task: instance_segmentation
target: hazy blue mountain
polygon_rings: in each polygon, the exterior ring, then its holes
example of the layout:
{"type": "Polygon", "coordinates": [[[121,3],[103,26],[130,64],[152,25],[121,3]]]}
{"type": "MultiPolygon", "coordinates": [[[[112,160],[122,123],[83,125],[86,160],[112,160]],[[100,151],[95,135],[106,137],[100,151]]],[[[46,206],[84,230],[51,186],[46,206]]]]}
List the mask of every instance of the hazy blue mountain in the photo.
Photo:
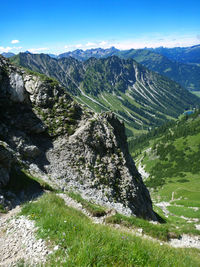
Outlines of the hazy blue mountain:
{"type": "Polygon", "coordinates": [[[10,52],[3,52],[1,55],[7,58],[9,58],[13,56],[15,56],[15,54],[10,52]]]}
{"type": "Polygon", "coordinates": [[[47,54],[51,57],[54,58],[58,58],[58,56],[54,54],[47,54]]]}
{"type": "Polygon", "coordinates": [[[161,47],[153,49],[150,49],[155,52],[163,55],[167,57],[172,60],[185,63],[193,63],[200,64],[200,44],[198,45],[197,45],[189,47],[183,47],[167,48],[161,47]]]}
{"type": "Polygon", "coordinates": [[[115,54],[115,53],[119,51],[119,50],[114,47],[110,47],[112,48],[106,49],[99,48],[84,50],[86,51],[79,49],[75,50],[75,51],[63,53],[58,56],[58,58],[63,58],[72,57],[79,60],[86,60],[90,58],[91,57],[99,58],[111,56],[115,54]]]}

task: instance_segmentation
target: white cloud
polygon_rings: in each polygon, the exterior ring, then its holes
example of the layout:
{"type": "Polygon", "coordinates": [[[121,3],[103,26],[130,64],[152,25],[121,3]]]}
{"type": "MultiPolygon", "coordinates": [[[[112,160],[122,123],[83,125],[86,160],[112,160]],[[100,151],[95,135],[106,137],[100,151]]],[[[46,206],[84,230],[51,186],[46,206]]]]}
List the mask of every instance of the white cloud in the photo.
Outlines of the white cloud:
{"type": "Polygon", "coordinates": [[[109,48],[111,46],[108,41],[102,41],[90,42],[88,41],[87,43],[83,44],[79,43],[81,44],[64,45],[66,46],[63,47],[69,51],[72,51],[76,49],[82,49],[84,50],[89,49],[102,47],[103,48],[109,48]]]}
{"type": "Polygon", "coordinates": [[[14,47],[12,48],[16,50],[20,50],[24,47],[14,47]]]}
{"type": "Polygon", "coordinates": [[[103,40],[99,41],[99,40],[91,42],[76,44],[69,44],[63,47],[68,51],[72,51],[76,49],[80,49],[84,50],[94,48],[98,48],[100,47],[105,49],[113,46],[117,48],[117,49],[124,50],[134,48],[132,49],[146,48],[144,47],[153,48],[162,46],[165,47],[184,47],[191,46],[199,44],[200,36],[200,35],[195,33],[194,34],[190,34],[176,33],[170,34],[150,33],[152,34],[141,35],[140,37],[128,39],[126,40],[103,40]]]}
{"type": "Polygon", "coordinates": [[[73,47],[77,48],[82,48],[84,46],[82,44],[78,44],[73,47]]]}
{"type": "Polygon", "coordinates": [[[4,47],[0,46],[0,51],[1,53],[6,52],[8,52],[12,50],[12,48],[10,47],[4,47]]]}
{"type": "Polygon", "coordinates": [[[18,51],[22,49],[22,47],[4,47],[0,46],[0,53],[7,52],[14,52],[18,51]]]}
{"type": "Polygon", "coordinates": [[[49,48],[31,48],[26,50],[32,53],[41,53],[41,52],[49,50],[49,48]]]}
{"type": "Polygon", "coordinates": [[[19,40],[12,40],[11,43],[14,44],[19,43],[19,40]]]}
{"type": "Polygon", "coordinates": [[[149,48],[154,48],[162,46],[165,47],[184,47],[191,46],[195,45],[199,43],[198,39],[196,35],[186,35],[178,34],[164,35],[156,33],[155,34],[143,36],[139,38],[136,38],[128,40],[117,41],[113,43],[111,42],[110,42],[108,47],[113,46],[119,49],[124,50],[133,48],[136,49],[148,47],[149,48]]]}
{"type": "Polygon", "coordinates": [[[96,47],[97,45],[97,43],[89,42],[84,46],[89,47],[96,47]]]}
{"type": "Polygon", "coordinates": [[[103,47],[107,45],[109,43],[105,41],[102,41],[98,44],[102,47],[103,47]]]}

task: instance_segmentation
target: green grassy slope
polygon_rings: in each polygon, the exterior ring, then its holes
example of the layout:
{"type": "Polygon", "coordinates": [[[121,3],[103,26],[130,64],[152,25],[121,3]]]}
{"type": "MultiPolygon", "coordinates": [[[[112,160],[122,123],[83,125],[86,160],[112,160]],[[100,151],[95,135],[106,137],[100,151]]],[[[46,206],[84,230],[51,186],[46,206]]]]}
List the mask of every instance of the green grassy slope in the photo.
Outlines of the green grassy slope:
{"type": "Polygon", "coordinates": [[[192,93],[197,96],[200,97],[200,91],[193,91],[192,93]]]}
{"type": "MultiPolygon", "coordinates": [[[[151,191],[151,195],[155,203],[157,202],[166,201],[171,205],[167,208],[171,214],[179,217],[183,216],[192,219],[191,225],[196,222],[198,224],[200,217],[200,213],[199,209],[200,205],[200,112],[196,111],[193,115],[183,117],[176,122],[171,123],[146,135],[141,136],[140,139],[129,142],[131,152],[138,165],[142,166],[149,175],[149,176],[144,182],[151,191]]],[[[189,219],[184,221],[186,225],[189,219]]]]}
{"type": "Polygon", "coordinates": [[[80,212],[64,205],[64,201],[57,196],[52,194],[45,194],[39,201],[30,203],[24,206],[22,213],[35,221],[38,228],[38,236],[47,240],[53,246],[57,245],[58,249],[50,256],[46,265],[49,266],[110,266],[157,266],[178,266],[195,267],[199,266],[199,255],[195,250],[179,249],[174,249],[162,244],[148,240],[144,240],[140,237],[135,236],[122,230],[116,230],[109,226],[93,224],[87,217],[80,212]]]}

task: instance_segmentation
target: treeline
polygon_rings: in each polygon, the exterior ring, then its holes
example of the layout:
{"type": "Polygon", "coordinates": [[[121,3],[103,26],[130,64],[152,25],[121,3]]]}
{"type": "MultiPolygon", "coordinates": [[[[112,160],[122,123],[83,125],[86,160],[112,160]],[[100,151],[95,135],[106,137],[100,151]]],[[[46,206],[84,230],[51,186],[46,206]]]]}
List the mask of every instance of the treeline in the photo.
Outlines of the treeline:
{"type": "Polygon", "coordinates": [[[156,149],[156,153],[159,158],[159,162],[156,163],[152,168],[150,174],[150,179],[145,183],[149,187],[154,187],[161,186],[166,183],[166,179],[171,177],[175,178],[177,177],[181,177],[180,182],[186,182],[187,180],[181,178],[185,178],[185,173],[189,173],[196,174],[200,172],[200,144],[196,146],[196,151],[192,151],[186,141],[182,150],[177,150],[175,146],[170,142],[169,144],[165,144],[161,143],[157,144],[156,149]]]}
{"type": "Polygon", "coordinates": [[[136,152],[137,150],[141,150],[145,147],[149,145],[150,140],[163,136],[163,134],[165,134],[167,130],[177,124],[176,123],[175,121],[170,121],[156,128],[152,129],[152,130],[145,134],[143,134],[135,138],[130,139],[128,140],[129,152],[132,153],[136,152]]]}
{"type": "Polygon", "coordinates": [[[147,133],[135,138],[129,139],[128,141],[129,149],[130,153],[137,153],[138,150],[141,150],[149,145],[150,140],[161,138],[164,143],[169,141],[171,140],[172,141],[178,138],[196,134],[200,132],[200,119],[196,120],[200,115],[200,111],[198,108],[194,113],[189,115],[187,114],[183,116],[180,120],[174,121],[170,121],[157,128],[153,129],[147,133]]]}
{"type": "Polygon", "coordinates": [[[135,139],[129,140],[129,148],[135,158],[143,150],[150,145],[150,140],[152,143],[152,153],[157,156],[158,159],[149,172],[151,177],[146,181],[146,186],[154,188],[164,185],[168,180],[168,182],[173,178],[179,177],[179,182],[187,182],[187,179],[185,179],[185,173],[189,173],[194,174],[200,173],[200,139],[196,139],[196,135],[200,133],[200,110],[196,110],[193,114],[188,115],[184,115],[180,120],[168,122],[160,127],[155,129],[150,132],[139,137],[135,139]],[[176,141],[178,138],[180,143],[178,147],[177,146],[176,141]],[[190,142],[192,142],[194,147],[190,147],[190,142]],[[191,141],[196,140],[198,141],[191,141]]]}

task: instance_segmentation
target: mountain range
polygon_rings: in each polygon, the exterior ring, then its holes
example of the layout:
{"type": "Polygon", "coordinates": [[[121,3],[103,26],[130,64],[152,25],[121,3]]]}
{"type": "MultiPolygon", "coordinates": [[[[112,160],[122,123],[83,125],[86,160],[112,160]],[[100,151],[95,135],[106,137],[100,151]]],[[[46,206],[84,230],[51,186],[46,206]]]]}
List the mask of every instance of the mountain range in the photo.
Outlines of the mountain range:
{"type": "MultiPolygon", "coordinates": [[[[143,65],[149,69],[167,77],[176,82],[187,89],[192,91],[196,91],[200,90],[200,45],[189,47],[183,47],[167,48],[161,47],[153,49],[153,48],[138,49],[120,50],[113,47],[106,49],[99,48],[84,50],[79,49],[69,52],[64,53],[57,55],[49,54],[52,58],[56,58],[56,59],[73,57],[74,58],[81,61],[85,61],[92,57],[99,58],[104,58],[109,57],[115,55],[121,58],[126,59],[131,58],[135,60],[143,65]]],[[[11,58],[15,54],[11,53],[3,53],[3,56],[11,58]]]]}
{"type": "Polygon", "coordinates": [[[15,56],[15,54],[11,52],[2,52],[4,53],[0,54],[6,58],[11,58],[9,57],[15,56]]]}
{"type": "Polygon", "coordinates": [[[189,90],[200,90],[200,68],[198,64],[200,63],[200,45],[191,47],[163,48],[163,47],[152,49],[146,48],[142,49],[119,50],[114,47],[107,49],[95,48],[97,49],[89,49],[84,51],[79,49],[71,52],[60,54],[57,58],[67,57],[71,57],[75,58],[79,60],[86,60],[91,57],[100,58],[108,57],[114,55],[118,56],[125,59],[131,58],[142,64],[148,68],[177,82],[184,87],[189,90]]]}
{"type": "Polygon", "coordinates": [[[164,54],[160,54],[158,50],[141,49],[134,49],[126,51],[120,51],[116,53],[119,57],[124,58],[132,58],[143,65],[147,67],[147,68],[167,77],[174,81],[179,83],[182,86],[191,91],[200,89],[200,67],[194,64],[187,64],[182,62],[176,61],[174,57],[174,59],[168,58],[168,56],[164,54]]]}
{"type": "Polygon", "coordinates": [[[69,52],[63,53],[57,56],[58,60],[60,58],[62,58],[72,57],[78,60],[83,60],[83,61],[88,59],[92,57],[98,58],[102,58],[114,55],[121,50],[116,49],[115,47],[110,47],[112,48],[104,49],[100,48],[90,49],[85,50],[85,51],[81,49],[77,49],[73,51],[69,52]]]}
{"type": "Polygon", "coordinates": [[[163,55],[174,61],[176,61],[186,63],[200,64],[200,45],[194,45],[196,46],[186,47],[181,47],[167,48],[161,47],[153,49],[149,49],[155,52],[163,55]]]}
{"type": "Polygon", "coordinates": [[[149,70],[132,59],[122,59],[116,56],[112,56],[107,58],[97,59],[93,57],[86,61],[79,61],[73,58],[66,58],[56,59],[44,54],[19,53],[21,54],[11,58],[11,61],[18,65],[43,74],[56,79],[65,87],[67,91],[77,99],[77,101],[84,104],[93,110],[100,112],[112,110],[119,118],[124,120],[126,125],[128,135],[132,135],[132,129],[135,132],[151,128],[163,124],[164,121],[177,117],[187,108],[199,106],[200,100],[178,84],[172,81],[167,78],[149,70]]]}

